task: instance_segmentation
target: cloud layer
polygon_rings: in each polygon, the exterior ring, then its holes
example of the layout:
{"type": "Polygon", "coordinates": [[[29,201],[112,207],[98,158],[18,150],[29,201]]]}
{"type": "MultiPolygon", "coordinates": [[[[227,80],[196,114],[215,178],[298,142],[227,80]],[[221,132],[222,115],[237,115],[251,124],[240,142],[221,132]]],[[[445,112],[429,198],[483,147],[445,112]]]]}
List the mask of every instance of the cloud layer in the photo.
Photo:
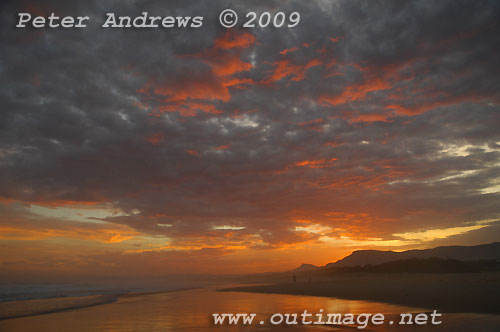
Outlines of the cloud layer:
{"type": "MultiPolygon", "coordinates": [[[[130,237],[140,235],[166,239],[169,249],[268,250],[297,246],[352,241],[402,241],[400,245],[411,245],[397,234],[474,225],[500,216],[500,75],[499,40],[500,4],[495,1],[442,1],[438,3],[417,1],[321,1],[317,0],[235,4],[229,1],[125,2],[118,9],[113,2],[101,1],[76,4],[56,1],[10,3],[2,4],[0,74],[0,199],[11,212],[27,219],[19,204],[54,207],[71,206],[110,206],[120,213],[90,218],[105,233],[117,228],[130,237]],[[216,15],[226,6],[239,11],[300,11],[301,23],[293,29],[220,29],[216,15]],[[98,23],[109,10],[121,15],[204,15],[204,26],[199,29],[101,29],[98,23]],[[15,13],[22,11],[38,14],[91,15],[88,29],[14,29],[15,13]]],[[[66,225],[41,218],[37,224],[3,216],[2,224],[32,231],[47,227],[65,230],[61,236],[70,237],[79,225],[66,225]]],[[[482,239],[498,238],[498,227],[488,226],[494,234],[484,232],[482,239]]],[[[111,241],[103,234],[99,240],[111,241]]]]}

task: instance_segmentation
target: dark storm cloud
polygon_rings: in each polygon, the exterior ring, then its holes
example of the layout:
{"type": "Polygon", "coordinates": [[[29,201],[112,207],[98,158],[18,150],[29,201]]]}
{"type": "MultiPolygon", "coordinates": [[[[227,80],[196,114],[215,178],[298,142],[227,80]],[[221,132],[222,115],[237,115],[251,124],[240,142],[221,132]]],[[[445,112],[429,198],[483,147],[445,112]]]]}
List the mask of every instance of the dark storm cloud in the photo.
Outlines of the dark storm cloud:
{"type": "Polygon", "coordinates": [[[38,204],[73,202],[110,202],[130,215],[105,219],[151,234],[168,236],[181,243],[187,237],[218,238],[225,234],[249,243],[256,234],[264,244],[281,244],[316,240],[317,235],[292,231],[296,219],[305,219],[349,231],[354,236],[390,237],[394,233],[434,227],[452,227],[469,221],[498,218],[499,191],[488,191],[500,177],[499,54],[499,3],[494,1],[337,1],[233,3],[229,2],[119,2],[74,3],[61,2],[7,4],[2,7],[1,57],[0,69],[2,112],[0,123],[0,196],[4,199],[38,204]],[[302,19],[298,28],[234,30],[229,34],[215,23],[219,10],[228,7],[239,10],[267,10],[300,11],[302,19]],[[145,10],[155,15],[205,15],[204,26],[199,29],[173,29],[121,30],[98,28],[105,12],[114,12],[120,15],[138,15],[145,10]],[[15,12],[24,11],[92,16],[88,29],[14,29],[15,12]],[[214,230],[213,226],[245,227],[238,230],[214,230]],[[351,219],[337,217],[339,212],[354,215],[351,219]]]}

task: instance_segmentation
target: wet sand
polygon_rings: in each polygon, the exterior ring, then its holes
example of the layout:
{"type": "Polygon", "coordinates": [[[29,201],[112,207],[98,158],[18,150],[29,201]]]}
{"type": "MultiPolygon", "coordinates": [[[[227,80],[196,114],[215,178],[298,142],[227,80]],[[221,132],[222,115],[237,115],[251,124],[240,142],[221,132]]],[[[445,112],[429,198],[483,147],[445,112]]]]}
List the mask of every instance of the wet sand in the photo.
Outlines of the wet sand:
{"type": "MultiPolygon", "coordinates": [[[[292,331],[303,332],[326,331],[358,331],[358,329],[350,326],[338,327],[334,326],[290,325],[273,325],[268,322],[272,314],[302,312],[306,309],[313,314],[322,310],[326,313],[351,313],[355,315],[362,313],[384,313],[388,319],[407,312],[423,312],[418,308],[406,307],[374,302],[323,297],[231,292],[217,292],[213,289],[194,289],[185,291],[157,293],[120,297],[113,303],[91,306],[79,309],[12,319],[0,320],[0,331],[31,332],[49,332],[60,331],[83,332],[135,332],[139,331],[160,332],[256,331],[292,331]],[[257,313],[256,322],[251,325],[217,325],[213,323],[212,313],[232,313],[230,312],[257,313]],[[265,320],[265,325],[260,324],[260,320],[265,320]]],[[[500,315],[464,314],[451,314],[443,314],[441,325],[420,325],[404,326],[385,324],[377,326],[369,326],[362,331],[390,332],[394,331],[415,332],[431,331],[436,332],[486,332],[497,331],[500,324],[500,315]]]]}
{"type": "Polygon", "coordinates": [[[332,277],[328,281],[287,283],[227,288],[219,291],[265,293],[332,297],[344,299],[373,301],[428,309],[451,313],[477,313],[500,314],[499,300],[500,296],[500,273],[496,272],[488,273],[452,274],[345,274],[332,277]]]}

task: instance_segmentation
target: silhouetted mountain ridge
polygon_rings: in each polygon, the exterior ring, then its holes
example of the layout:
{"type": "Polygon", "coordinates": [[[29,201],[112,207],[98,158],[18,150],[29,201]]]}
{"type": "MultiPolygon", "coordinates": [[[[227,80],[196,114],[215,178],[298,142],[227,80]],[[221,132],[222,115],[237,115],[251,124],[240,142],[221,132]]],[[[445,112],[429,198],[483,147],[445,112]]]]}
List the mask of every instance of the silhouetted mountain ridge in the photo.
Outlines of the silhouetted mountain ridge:
{"type": "Polygon", "coordinates": [[[314,271],[320,269],[321,267],[311,264],[306,264],[304,263],[297,268],[291,271],[300,272],[314,271]]]}
{"type": "Polygon", "coordinates": [[[436,258],[447,259],[451,259],[463,261],[490,260],[500,259],[500,242],[493,243],[474,246],[443,246],[430,249],[416,250],[410,250],[401,252],[372,250],[358,250],[338,261],[334,263],[329,263],[324,267],[345,267],[352,266],[377,265],[399,260],[436,258]]]}

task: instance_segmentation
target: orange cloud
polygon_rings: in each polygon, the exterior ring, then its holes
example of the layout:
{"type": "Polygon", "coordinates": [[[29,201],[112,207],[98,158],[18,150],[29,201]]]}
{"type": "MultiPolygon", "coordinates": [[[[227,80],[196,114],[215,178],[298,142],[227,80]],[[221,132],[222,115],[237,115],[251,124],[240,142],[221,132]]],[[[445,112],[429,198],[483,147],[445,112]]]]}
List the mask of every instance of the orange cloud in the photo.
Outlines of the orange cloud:
{"type": "Polygon", "coordinates": [[[42,200],[40,201],[39,201],[25,202],[29,204],[34,204],[46,207],[52,207],[71,206],[95,206],[104,202],[105,202],[105,200],[101,201],[82,201],[62,200],[42,200]]]}
{"type": "Polygon", "coordinates": [[[221,151],[226,150],[230,148],[230,145],[222,145],[217,147],[216,146],[216,150],[221,151]]]}
{"type": "Polygon", "coordinates": [[[441,98],[437,100],[429,100],[434,96],[431,94],[425,98],[425,101],[417,106],[408,106],[406,107],[401,104],[390,104],[386,106],[386,109],[394,111],[400,115],[405,115],[412,116],[421,114],[429,111],[438,107],[442,107],[461,103],[471,101],[478,103],[482,101],[487,100],[487,98],[471,94],[454,97],[441,96],[441,98]]]}
{"type": "Polygon", "coordinates": [[[188,101],[183,103],[181,102],[168,105],[159,106],[154,110],[159,113],[170,112],[179,112],[183,116],[188,117],[195,116],[199,110],[200,111],[212,114],[221,114],[223,111],[217,109],[213,104],[192,101],[188,101]]]}
{"type": "Polygon", "coordinates": [[[185,152],[191,155],[196,157],[200,157],[200,154],[195,150],[185,150],[185,152]]]}
{"type": "Polygon", "coordinates": [[[165,136],[161,133],[156,133],[147,138],[147,140],[153,145],[157,145],[164,137],[165,136]]]}
{"type": "Polygon", "coordinates": [[[287,55],[285,54],[290,53],[295,51],[299,48],[295,47],[292,47],[294,48],[285,49],[281,51],[280,52],[281,55],[287,55]]]}
{"type": "Polygon", "coordinates": [[[126,226],[116,225],[109,226],[105,225],[98,225],[89,223],[88,225],[81,223],[74,225],[71,222],[71,225],[58,225],[62,228],[51,228],[40,226],[31,225],[27,227],[12,225],[0,225],[0,239],[31,241],[55,238],[67,238],[81,240],[87,240],[96,241],[104,243],[116,243],[131,239],[139,235],[139,233],[126,226]]]}
{"type": "Polygon", "coordinates": [[[209,101],[216,100],[228,101],[230,97],[229,91],[223,85],[219,84],[215,81],[204,80],[204,77],[184,77],[173,82],[162,85],[155,85],[154,90],[154,94],[166,96],[165,102],[171,103],[172,102],[186,101],[188,99],[200,99],[209,101]]]}
{"type": "Polygon", "coordinates": [[[318,124],[324,123],[324,119],[322,118],[318,118],[309,121],[297,123],[297,125],[301,126],[305,126],[309,125],[318,124]]]}
{"type": "Polygon", "coordinates": [[[329,38],[332,43],[336,43],[340,40],[345,38],[342,36],[336,36],[338,37],[333,37],[329,38]]]}
{"type": "Polygon", "coordinates": [[[378,78],[371,78],[360,84],[355,84],[347,87],[340,95],[332,96],[324,95],[319,98],[319,103],[326,105],[336,105],[343,104],[359,100],[364,100],[367,94],[371,92],[390,89],[391,87],[388,81],[378,78]]]}
{"type": "Polygon", "coordinates": [[[197,54],[190,57],[198,58],[209,65],[216,76],[223,81],[230,79],[230,77],[228,77],[240,72],[248,71],[253,67],[252,64],[241,60],[241,55],[244,49],[248,48],[255,43],[255,37],[249,33],[239,33],[232,30],[227,30],[227,32],[215,39],[213,47],[208,49],[200,54],[197,54]]]}
{"type": "Polygon", "coordinates": [[[359,122],[376,122],[380,121],[382,122],[386,122],[390,121],[390,115],[388,114],[377,114],[374,113],[370,114],[361,114],[351,118],[350,122],[354,123],[359,122]]]}
{"type": "Polygon", "coordinates": [[[239,73],[249,71],[253,65],[241,59],[242,51],[255,43],[255,37],[248,33],[239,33],[229,30],[215,39],[213,46],[202,53],[182,56],[186,58],[197,59],[209,65],[211,73],[195,76],[191,75],[179,78],[174,81],[163,82],[159,79],[152,79],[143,87],[136,91],[150,98],[154,97],[165,96],[166,98],[160,101],[164,104],[154,108],[153,115],[157,115],[166,112],[177,112],[183,116],[195,116],[198,111],[213,114],[223,113],[213,105],[213,101],[228,102],[231,98],[229,88],[241,88],[254,82],[250,79],[243,79],[233,76],[239,73]]]}
{"type": "MultiPolygon", "coordinates": [[[[369,93],[378,91],[391,90],[398,83],[406,81],[410,81],[416,78],[412,68],[419,59],[413,59],[401,63],[391,64],[383,67],[371,66],[364,66],[355,63],[351,65],[357,69],[363,76],[364,80],[360,83],[351,84],[344,88],[342,92],[334,95],[326,94],[319,96],[318,101],[321,104],[326,106],[330,105],[333,106],[340,105],[356,101],[364,101],[369,93]]],[[[391,115],[379,114],[361,115],[358,117],[350,117],[350,122],[364,122],[387,121],[391,115]]],[[[393,92],[389,95],[392,99],[400,97],[399,93],[393,92]]],[[[327,73],[325,77],[336,75],[342,75],[341,73],[334,72],[327,73]]],[[[326,67],[336,66],[336,62],[332,61],[326,67]]]]}
{"type": "Polygon", "coordinates": [[[291,76],[291,80],[297,82],[302,80],[305,78],[305,74],[307,70],[313,67],[321,65],[320,59],[312,59],[305,64],[304,65],[291,63],[291,60],[283,59],[284,60],[279,60],[273,63],[274,69],[268,78],[261,83],[268,84],[276,82],[288,77],[291,76]]]}
{"type": "Polygon", "coordinates": [[[296,166],[303,166],[311,168],[321,168],[330,166],[331,163],[337,160],[337,158],[331,158],[329,159],[310,160],[306,160],[299,162],[295,163],[296,166]]]}
{"type": "Polygon", "coordinates": [[[225,34],[221,35],[215,39],[214,44],[214,49],[225,49],[242,48],[246,48],[250,46],[255,43],[255,38],[252,34],[244,32],[244,33],[237,32],[234,30],[227,30],[225,34]]]}

